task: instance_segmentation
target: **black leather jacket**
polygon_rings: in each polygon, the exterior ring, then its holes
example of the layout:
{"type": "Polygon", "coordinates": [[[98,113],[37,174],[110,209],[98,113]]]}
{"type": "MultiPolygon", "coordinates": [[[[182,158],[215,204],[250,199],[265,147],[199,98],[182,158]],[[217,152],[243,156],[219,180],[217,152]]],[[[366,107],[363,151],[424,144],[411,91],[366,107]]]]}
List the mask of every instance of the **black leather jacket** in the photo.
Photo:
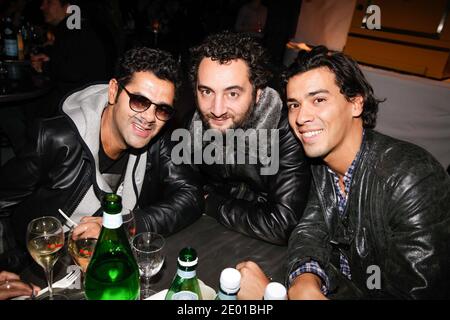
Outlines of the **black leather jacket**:
{"type": "MultiPolygon", "coordinates": [[[[23,154],[7,163],[0,171],[0,213],[10,213],[14,232],[19,243],[24,243],[27,225],[34,218],[45,215],[51,215],[60,219],[58,207],[70,215],[93,184],[96,197],[101,200],[103,192],[96,184],[94,176],[94,159],[67,117],[60,116],[41,121],[34,135],[35,140],[30,142],[23,154]]],[[[172,233],[195,221],[203,213],[203,196],[198,186],[197,175],[189,166],[174,166],[170,159],[172,144],[169,133],[167,133],[153,138],[147,149],[139,152],[148,152],[145,176],[137,206],[137,231],[149,230],[164,234],[172,233]]]]}
{"type": "Polygon", "coordinates": [[[275,244],[286,245],[292,231],[299,221],[306,204],[310,186],[311,176],[309,164],[301,146],[291,132],[285,109],[278,124],[279,134],[279,168],[277,173],[272,175],[260,175],[261,164],[224,164],[200,165],[199,169],[204,177],[205,191],[208,195],[206,202],[206,214],[217,218],[221,223],[230,228],[253,237],[275,244]]]}
{"type": "Polygon", "coordinates": [[[440,164],[428,153],[419,147],[378,133],[367,129],[366,136],[361,148],[361,153],[354,172],[344,219],[340,218],[332,177],[323,162],[312,165],[313,183],[308,204],[302,219],[293,232],[289,241],[288,268],[290,273],[303,263],[311,259],[317,260],[330,279],[330,292],[337,298],[396,298],[401,299],[448,298],[450,283],[450,180],[440,164]],[[339,291],[346,292],[339,284],[339,252],[343,253],[349,260],[353,286],[347,294],[339,295],[339,291]],[[374,265],[380,267],[381,289],[368,289],[367,280],[374,272],[368,267],[374,265]]]}

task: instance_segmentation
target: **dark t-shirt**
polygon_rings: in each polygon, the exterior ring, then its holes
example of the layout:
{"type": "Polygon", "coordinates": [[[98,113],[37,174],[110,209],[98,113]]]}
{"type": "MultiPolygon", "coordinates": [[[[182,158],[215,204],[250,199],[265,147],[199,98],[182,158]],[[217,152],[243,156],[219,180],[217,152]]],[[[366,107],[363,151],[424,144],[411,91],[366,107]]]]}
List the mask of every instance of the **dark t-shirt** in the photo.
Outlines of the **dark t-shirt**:
{"type": "Polygon", "coordinates": [[[124,152],[120,155],[118,159],[114,160],[109,157],[105,152],[101,143],[100,142],[99,155],[99,168],[100,172],[108,184],[114,192],[117,192],[117,188],[123,180],[129,157],[129,152],[124,152]]]}

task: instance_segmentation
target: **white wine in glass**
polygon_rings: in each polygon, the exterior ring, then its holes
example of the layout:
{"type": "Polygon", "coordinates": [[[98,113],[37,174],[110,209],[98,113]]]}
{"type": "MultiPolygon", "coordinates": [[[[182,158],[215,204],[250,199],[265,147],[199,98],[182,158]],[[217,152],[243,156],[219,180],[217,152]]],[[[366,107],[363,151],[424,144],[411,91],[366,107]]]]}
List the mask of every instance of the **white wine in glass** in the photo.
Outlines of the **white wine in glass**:
{"type": "Polygon", "coordinates": [[[58,259],[61,250],[64,245],[64,235],[63,228],[59,220],[54,217],[46,216],[32,220],[28,225],[27,232],[27,247],[29,252],[35,261],[44,269],[49,289],[49,299],[53,299],[53,292],[52,288],[53,276],[53,267],[58,259]]]}
{"type": "Polygon", "coordinates": [[[69,233],[68,240],[68,246],[69,252],[72,257],[74,261],[81,269],[83,273],[85,273],[91,258],[94,252],[97,241],[97,239],[95,238],[79,236],[74,239],[73,236],[73,227],[69,233]]]}

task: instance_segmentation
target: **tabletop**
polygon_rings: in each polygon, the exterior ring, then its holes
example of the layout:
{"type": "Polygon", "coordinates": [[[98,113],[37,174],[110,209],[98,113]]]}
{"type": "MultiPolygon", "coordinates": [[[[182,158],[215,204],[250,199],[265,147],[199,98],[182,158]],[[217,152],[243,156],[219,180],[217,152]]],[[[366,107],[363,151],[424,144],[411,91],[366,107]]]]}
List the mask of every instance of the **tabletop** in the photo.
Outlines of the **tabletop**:
{"type": "MultiPolygon", "coordinates": [[[[151,288],[158,292],[169,287],[176,273],[178,252],[184,247],[189,246],[194,247],[198,254],[197,276],[207,285],[218,291],[220,274],[223,269],[229,267],[235,267],[239,262],[251,260],[257,263],[267,275],[275,281],[283,283],[285,275],[285,265],[287,254],[287,247],[275,245],[238,233],[225,227],[209,216],[204,215],[191,225],[175,234],[167,237],[164,249],[165,261],[161,271],[154,277],[151,288]]],[[[44,288],[46,285],[43,269],[34,263],[20,275],[25,280],[32,282],[44,288]]],[[[54,270],[54,282],[63,277],[67,272],[68,266],[74,264],[68,254],[64,254],[56,264],[54,270]]],[[[75,299],[83,297],[79,295],[74,295],[75,299]]]]}
{"type": "Polygon", "coordinates": [[[35,73],[32,69],[29,61],[2,61],[0,68],[0,105],[7,106],[11,103],[16,103],[39,97],[49,92],[52,87],[52,82],[45,76],[35,73]]]}

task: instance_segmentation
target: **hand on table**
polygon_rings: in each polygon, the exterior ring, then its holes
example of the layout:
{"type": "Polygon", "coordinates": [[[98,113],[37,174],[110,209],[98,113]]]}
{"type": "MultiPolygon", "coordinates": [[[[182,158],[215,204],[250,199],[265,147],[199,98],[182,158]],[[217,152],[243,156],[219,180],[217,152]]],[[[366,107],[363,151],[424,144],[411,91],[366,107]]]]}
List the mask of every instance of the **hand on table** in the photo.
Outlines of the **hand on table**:
{"type": "Polygon", "coordinates": [[[270,281],[261,269],[257,264],[251,261],[248,261],[237,264],[236,268],[241,274],[241,280],[240,289],[238,293],[238,300],[260,300],[263,298],[265,289],[270,281]]]}
{"type": "Polygon", "coordinates": [[[30,285],[21,281],[18,275],[10,272],[4,271],[0,271],[0,300],[4,300],[20,296],[31,296],[34,290],[34,295],[41,289],[33,284],[30,285]]]}
{"type": "Polygon", "coordinates": [[[74,228],[74,230],[72,234],[73,239],[76,239],[81,236],[89,238],[98,238],[101,230],[102,224],[102,217],[98,217],[86,216],[81,219],[81,221],[78,226],[74,228]]]}

